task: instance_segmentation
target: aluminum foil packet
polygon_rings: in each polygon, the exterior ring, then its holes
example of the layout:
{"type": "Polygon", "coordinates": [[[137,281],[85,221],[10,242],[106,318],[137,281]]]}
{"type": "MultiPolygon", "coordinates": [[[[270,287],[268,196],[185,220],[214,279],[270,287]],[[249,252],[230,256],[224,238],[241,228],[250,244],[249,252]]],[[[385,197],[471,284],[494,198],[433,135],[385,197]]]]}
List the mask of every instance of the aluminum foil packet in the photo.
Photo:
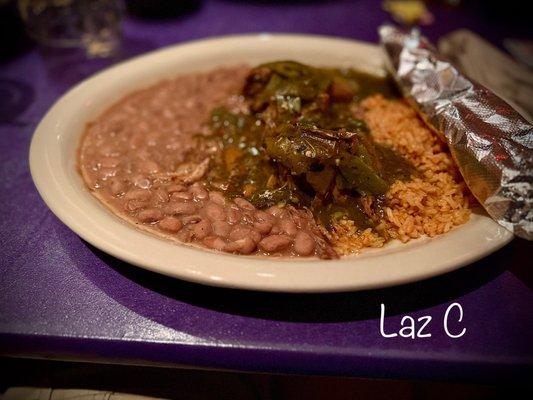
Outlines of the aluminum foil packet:
{"type": "Polygon", "coordinates": [[[417,31],[407,32],[393,26],[385,25],[379,31],[382,46],[388,58],[389,68],[404,95],[418,111],[427,124],[446,141],[464,179],[472,193],[493,219],[516,235],[533,241],[533,126],[508,104],[489,90],[465,76],[445,58],[417,31]]]}

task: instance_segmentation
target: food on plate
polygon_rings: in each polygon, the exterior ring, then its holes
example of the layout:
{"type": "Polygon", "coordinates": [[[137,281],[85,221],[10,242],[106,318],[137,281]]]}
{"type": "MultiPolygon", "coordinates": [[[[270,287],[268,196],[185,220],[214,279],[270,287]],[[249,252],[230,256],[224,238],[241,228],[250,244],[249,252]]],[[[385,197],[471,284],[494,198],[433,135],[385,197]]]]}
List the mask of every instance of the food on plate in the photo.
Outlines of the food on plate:
{"type": "Polygon", "coordinates": [[[391,239],[405,241],[425,235],[433,237],[469,220],[471,197],[445,145],[424,124],[398,94],[389,80],[348,69],[317,68],[292,61],[279,61],[253,67],[243,66],[217,68],[209,72],[181,76],[129,94],[88,125],[80,143],[79,168],[86,184],[93,194],[117,215],[144,230],[171,239],[231,253],[304,257],[332,258],[357,252],[365,247],[381,247],[391,239]]]}

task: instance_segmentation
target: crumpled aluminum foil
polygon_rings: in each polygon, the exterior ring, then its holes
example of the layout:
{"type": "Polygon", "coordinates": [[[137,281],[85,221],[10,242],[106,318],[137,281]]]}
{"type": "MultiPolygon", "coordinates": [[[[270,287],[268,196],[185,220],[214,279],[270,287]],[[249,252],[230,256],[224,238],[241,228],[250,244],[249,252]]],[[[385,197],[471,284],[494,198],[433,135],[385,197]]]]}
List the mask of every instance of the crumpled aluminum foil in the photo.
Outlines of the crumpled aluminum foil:
{"type": "Polygon", "coordinates": [[[533,127],[512,107],[489,90],[464,76],[423,37],[416,30],[408,33],[387,24],[379,29],[382,46],[388,57],[389,67],[405,97],[409,100],[429,126],[437,132],[448,144],[452,155],[470,190],[493,219],[516,235],[533,241],[533,127]]]}

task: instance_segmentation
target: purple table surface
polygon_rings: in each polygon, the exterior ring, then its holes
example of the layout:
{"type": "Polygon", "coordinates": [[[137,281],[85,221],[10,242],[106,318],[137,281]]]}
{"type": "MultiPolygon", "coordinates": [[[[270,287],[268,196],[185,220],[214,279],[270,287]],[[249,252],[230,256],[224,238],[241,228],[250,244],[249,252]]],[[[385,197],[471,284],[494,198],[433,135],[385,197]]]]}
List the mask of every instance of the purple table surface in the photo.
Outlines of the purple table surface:
{"type": "MultiPolygon", "coordinates": [[[[0,65],[0,246],[0,352],[4,355],[128,363],[172,365],[199,368],[352,376],[489,381],[496,378],[510,380],[533,376],[532,278],[525,262],[531,254],[531,244],[518,240],[480,262],[438,278],[395,288],[354,293],[314,295],[271,294],[212,288],[162,277],[124,263],[93,248],[64,226],[47,208],[35,190],[29,172],[27,157],[32,131],[54,101],[74,83],[110,63],[53,55],[30,48],[0,65]],[[382,338],[379,328],[380,303],[387,305],[386,331],[398,330],[403,315],[432,316],[431,338],[382,338]],[[465,336],[454,340],[444,333],[442,323],[446,308],[457,301],[465,312],[460,324],[455,313],[449,328],[456,332],[466,327],[465,336]]],[[[303,2],[285,5],[227,0],[205,1],[199,10],[176,19],[145,21],[129,18],[125,21],[123,58],[179,42],[216,35],[258,31],[314,33],[377,41],[376,27],[389,19],[376,1],[353,1],[303,2]]],[[[515,25],[513,32],[493,22],[474,9],[436,9],[437,23],[423,30],[434,40],[451,30],[466,26],[499,44],[505,35],[525,36],[515,25]]]]}

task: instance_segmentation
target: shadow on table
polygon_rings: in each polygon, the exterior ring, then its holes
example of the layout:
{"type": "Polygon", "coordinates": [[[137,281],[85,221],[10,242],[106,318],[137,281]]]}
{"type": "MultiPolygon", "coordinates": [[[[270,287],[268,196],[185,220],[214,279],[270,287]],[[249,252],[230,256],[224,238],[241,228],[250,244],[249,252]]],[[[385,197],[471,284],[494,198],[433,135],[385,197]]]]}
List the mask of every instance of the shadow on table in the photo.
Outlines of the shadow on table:
{"type": "Polygon", "coordinates": [[[0,125],[4,124],[20,126],[24,126],[25,122],[21,121],[20,117],[31,105],[34,101],[35,97],[35,92],[32,86],[28,83],[21,80],[5,79],[0,78],[0,125]]]}
{"type": "Polygon", "coordinates": [[[149,1],[141,0],[130,0],[125,4],[130,15],[132,15],[139,19],[152,20],[171,20],[175,21],[181,18],[185,18],[199,11],[203,5],[203,0],[182,0],[178,1],[172,0],[153,0],[149,1]]]}
{"type": "MultiPolygon", "coordinates": [[[[128,264],[104,253],[90,245],[86,244],[93,253],[116,272],[129,281],[127,285],[135,284],[148,290],[133,289],[129,287],[117,287],[126,284],[116,279],[110,279],[109,272],[93,273],[88,277],[111,297],[138,313],[162,324],[169,324],[168,316],[162,321],[161,310],[150,310],[145,304],[153,304],[154,296],[164,296],[168,299],[169,311],[178,310],[176,302],[184,302],[198,307],[210,309],[225,313],[264,319],[298,322],[323,322],[352,321],[379,318],[380,304],[387,304],[387,315],[394,315],[424,309],[454,300],[487,284],[506,270],[508,266],[526,262],[516,258],[526,254],[528,243],[522,240],[514,240],[511,244],[488,257],[469,266],[442,276],[411,284],[384,289],[341,293],[317,294],[301,294],[269,293],[210,287],[166,277],[128,264]]],[[[531,288],[531,274],[522,277],[531,288]]],[[[157,304],[161,304],[160,297],[157,304]]]]}
{"type": "Polygon", "coordinates": [[[290,3],[285,0],[223,0],[228,3],[245,4],[265,5],[272,6],[290,6],[294,4],[304,5],[308,4],[325,3],[337,3],[343,0],[292,0],[290,3]]]}

